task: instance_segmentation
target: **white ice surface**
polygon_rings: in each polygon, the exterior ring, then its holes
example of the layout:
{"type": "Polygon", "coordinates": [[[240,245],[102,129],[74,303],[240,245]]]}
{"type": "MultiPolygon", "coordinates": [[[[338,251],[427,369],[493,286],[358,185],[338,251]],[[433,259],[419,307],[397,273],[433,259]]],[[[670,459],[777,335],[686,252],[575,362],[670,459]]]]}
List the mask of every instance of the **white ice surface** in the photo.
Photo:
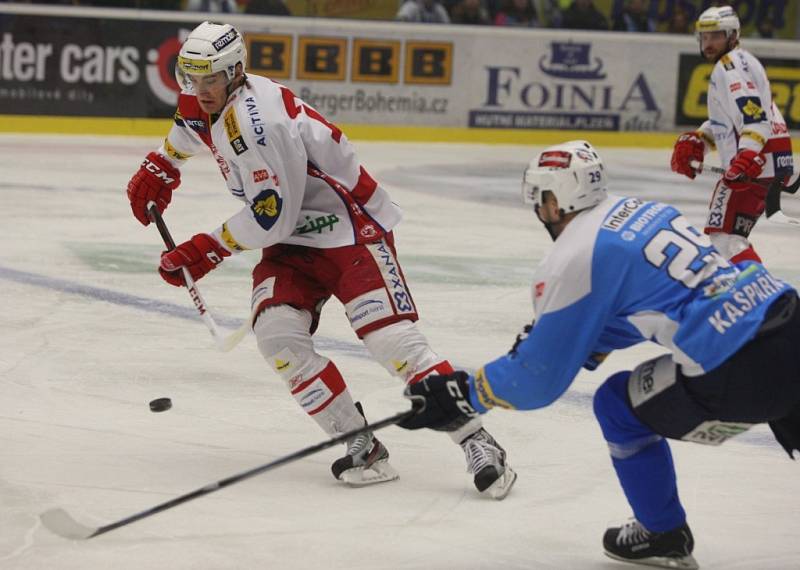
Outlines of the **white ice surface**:
{"type": "MultiPolygon", "coordinates": [[[[592,392],[608,375],[661,352],[656,346],[643,346],[614,354],[596,373],[582,373],[559,403],[534,413],[491,411],[484,423],[508,451],[520,479],[507,501],[496,502],[478,497],[465,471],[462,453],[445,435],[388,428],[380,433],[402,478],[396,482],[360,489],[344,488],[331,477],[328,467],[341,451],[334,448],[86,542],[74,543],[50,534],[38,524],[38,513],[61,506],[86,525],[102,526],[184,493],[323,440],[325,435],[303,414],[261,358],[251,336],[228,355],[217,352],[203,324],[194,317],[186,291],[164,285],[154,270],[162,246],[155,228],[143,228],[131,217],[124,188],[142,158],[159,140],[44,136],[0,136],[0,206],[4,225],[0,266],[0,559],[1,569],[386,569],[608,569],[630,567],[604,558],[599,542],[606,526],[630,516],[590,406],[592,392]],[[147,401],[164,395],[174,399],[171,412],[151,414],[147,401]]],[[[401,260],[422,316],[420,325],[436,349],[459,366],[473,369],[507,350],[520,327],[530,320],[529,278],[550,241],[532,214],[519,204],[519,179],[534,147],[356,143],[364,164],[390,191],[407,216],[396,232],[401,260]]],[[[761,426],[719,448],[674,443],[681,496],[697,539],[696,557],[704,569],[800,569],[800,466],[790,460],[761,426]]],[[[669,172],[667,151],[602,149],[616,192],[675,202],[699,225],[715,179],[704,176],[692,183],[669,172]]],[[[406,408],[399,383],[365,357],[336,300],[326,306],[318,336],[320,351],[334,359],[373,420],[406,408]]],[[[166,218],[177,241],[212,229],[240,206],[225,191],[213,160],[204,155],[187,167],[166,218]]],[[[231,259],[199,283],[218,321],[235,328],[248,310],[251,266],[258,257],[250,254],[231,259]]],[[[762,220],[751,237],[769,268],[795,285],[800,285],[800,230],[768,227],[762,220]]],[[[800,217],[800,199],[784,196],[785,213],[800,217]]]]}

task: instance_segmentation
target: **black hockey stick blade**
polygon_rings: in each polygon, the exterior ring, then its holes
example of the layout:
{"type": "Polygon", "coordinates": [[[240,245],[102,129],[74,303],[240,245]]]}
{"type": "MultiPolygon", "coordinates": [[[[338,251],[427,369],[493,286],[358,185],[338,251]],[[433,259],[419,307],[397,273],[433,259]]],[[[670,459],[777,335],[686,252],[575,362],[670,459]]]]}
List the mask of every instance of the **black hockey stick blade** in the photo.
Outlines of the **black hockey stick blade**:
{"type": "Polygon", "coordinates": [[[788,184],[781,190],[784,192],[790,194],[795,194],[800,186],[800,172],[798,175],[795,180],[795,181],[790,184],[788,184]]]}
{"type": "MultiPolygon", "coordinates": [[[[782,225],[788,225],[800,228],[800,220],[786,216],[781,210],[781,194],[786,188],[783,184],[783,178],[776,178],[770,183],[765,200],[765,213],[767,221],[782,225]]],[[[794,191],[797,191],[795,186],[794,191]]]]}
{"type": "Polygon", "coordinates": [[[333,438],[282,457],[265,464],[209,484],[205,486],[109,524],[96,527],[89,527],[79,522],[63,509],[57,508],[41,513],[40,518],[44,527],[57,535],[74,540],[85,540],[98,536],[190,501],[253,477],[278,467],[301,459],[336,445],[365,432],[374,431],[399,423],[421,411],[424,406],[424,400],[414,398],[412,402],[412,409],[391,416],[358,429],[347,432],[333,438]]]}

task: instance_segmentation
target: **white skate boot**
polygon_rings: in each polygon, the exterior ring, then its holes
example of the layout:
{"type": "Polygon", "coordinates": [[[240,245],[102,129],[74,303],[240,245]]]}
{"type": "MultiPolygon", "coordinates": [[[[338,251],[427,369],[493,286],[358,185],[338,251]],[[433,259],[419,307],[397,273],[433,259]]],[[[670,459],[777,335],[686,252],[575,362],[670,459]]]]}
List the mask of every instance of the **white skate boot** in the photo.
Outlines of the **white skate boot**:
{"type": "Polygon", "coordinates": [[[461,442],[461,446],[465,453],[468,472],[474,474],[474,484],[480,493],[484,493],[497,500],[502,500],[507,496],[516,480],[517,475],[506,461],[506,452],[486,430],[481,428],[461,442]]]}
{"type": "MultiPolygon", "coordinates": [[[[351,486],[364,486],[376,483],[391,481],[399,478],[397,471],[388,463],[389,455],[388,449],[370,432],[365,432],[347,440],[347,450],[345,455],[334,462],[331,467],[332,472],[335,478],[351,486]]],[[[363,409],[358,401],[355,405],[363,417],[363,409]]]]}

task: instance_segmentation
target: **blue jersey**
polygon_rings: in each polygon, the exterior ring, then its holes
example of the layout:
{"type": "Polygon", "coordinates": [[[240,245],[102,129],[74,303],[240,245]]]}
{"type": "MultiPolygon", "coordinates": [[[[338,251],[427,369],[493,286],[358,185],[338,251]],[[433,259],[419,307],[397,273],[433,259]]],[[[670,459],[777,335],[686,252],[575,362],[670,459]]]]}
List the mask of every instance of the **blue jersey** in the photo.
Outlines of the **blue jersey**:
{"type": "Polygon", "coordinates": [[[751,262],[732,265],[715,250],[708,236],[693,228],[678,210],[668,205],[609,195],[601,204],[580,213],[568,224],[536,272],[532,291],[536,321],[527,338],[511,353],[485,365],[470,382],[470,400],[480,412],[494,406],[531,410],[552,403],[566,390],[589,357],[650,340],[668,348],[686,376],[698,376],[718,367],[754,336],[763,322],[768,306],[781,295],[794,289],[768,273],[762,265],[751,262]]]}

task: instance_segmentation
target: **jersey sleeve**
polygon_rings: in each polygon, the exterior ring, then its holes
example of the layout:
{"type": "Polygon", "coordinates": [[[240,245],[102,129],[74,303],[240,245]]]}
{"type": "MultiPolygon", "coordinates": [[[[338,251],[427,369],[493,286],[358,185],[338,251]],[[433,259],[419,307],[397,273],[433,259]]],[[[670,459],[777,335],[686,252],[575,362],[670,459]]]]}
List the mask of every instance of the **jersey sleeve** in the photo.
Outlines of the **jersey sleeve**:
{"type": "Polygon", "coordinates": [[[696,132],[704,142],[704,154],[707,154],[712,151],[716,150],[716,144],[711,126],[711,120],[706,120],[701,125],[696,131],[696,132]]]}
{"type": "Polygon", "coordinates": [[[157,152],[163,156],[165,156],[174,167],[179,168],[192,156],[198,153],[204,145],[199,136],[184,121],[179,110],[175,112],[173,124],[168,134],[159,148],[157,152]]]}
{"type": "Polygon", "coordinates": [[[315,109],[295,96],[290,90],[284,87],[282,91],[282,96],[287,113],[294,120],[308,154],[308,160],[316,167],[347,188],[352,189],[358,185],[361,172],[361,167],[353,146],[344,134],[337,126],[326,119],[315,109]]]}
{"type": "Polygon", "coordinates": [[[624,278],[618,262],[611,270],[602,271],[601,263],[593,262],[588,284],[583,290],[575,291],[576,284],[586,280],[579,273],[581,264],[567,262],[555,273],[559,278],[547,280],[546,287],[553,291],[537,310],[537,319],[527,338],[523,339],[514,351],[485,365],[470,382],[470,400],[481,413],[494,406],[515,409],[534,409],[547,406],[559,398],[570,385],[581,368],[598,349],[598,341],[614,308],[615,298],[601,291],[618,291],[617,283],[624,278]]]}

